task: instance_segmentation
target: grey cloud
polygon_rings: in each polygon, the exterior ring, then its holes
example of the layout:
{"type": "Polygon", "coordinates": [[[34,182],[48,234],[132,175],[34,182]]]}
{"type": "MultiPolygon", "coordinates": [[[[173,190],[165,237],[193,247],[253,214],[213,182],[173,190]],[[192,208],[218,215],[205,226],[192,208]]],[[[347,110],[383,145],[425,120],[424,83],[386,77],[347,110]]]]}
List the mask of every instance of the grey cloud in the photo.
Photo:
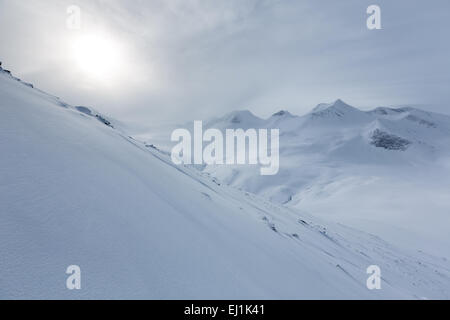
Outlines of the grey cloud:
{"type": "Polygon", "coordinates": [[[416,104],[442,112],[449,112],[450,88],[450,44],[447,40],[449,29],[450,2],[443,0],[437,0],[431,3],[424,1],[377,1],[382,10],[383,30],[369,31],[366,27],[366,8],[373,2],[364,0],[336,1],[280,1],[236,0],[230,1],[208,0],[109,1],[1,0],[0,5],[0,57],[15,72],[43,89],[65,98],[70,103],[92,105],[103,112],[119,118],[149,123],[208,117],[237,109],[249,109],[259,115],[266,116],[280,109],[288,109],[293,113],[302,114],[318,103],[340,98],[358,107],[369,108],[381,105],[416,104]],[[80,76],[72,71],[63,49],[70,36],[64,27],[66,6],[73,3],[79,5],[83,10],[87,31],[100,27],[114,34],[127,48],[131,74],[122,80],[122,85],[110,90],[84,85],[80,76]]]}

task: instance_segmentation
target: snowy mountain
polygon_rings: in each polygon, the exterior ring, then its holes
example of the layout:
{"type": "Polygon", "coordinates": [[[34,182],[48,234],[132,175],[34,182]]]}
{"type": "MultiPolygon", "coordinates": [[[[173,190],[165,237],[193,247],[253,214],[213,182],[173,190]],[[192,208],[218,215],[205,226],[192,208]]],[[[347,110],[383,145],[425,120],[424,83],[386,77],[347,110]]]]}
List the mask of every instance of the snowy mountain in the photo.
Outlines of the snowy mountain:
{"type": "MultiPolygon", "coordinates": [[[[450,202],[448,196],[450,189],[450,116],[428,112],[411,107],[393,108],[380,107],[370,111],[362,111],[345,103],[341,99],[331,103],[321,104],[303,116],[295,116],[286,111],[278,112],[268,119],[260,119],[248,111],[236,111],[230,114],[204,122],[206,128],[217,128],[221,130],[241,128],[280,128],[280,171],[276,177],[259,176],[257,166],[207,166],[199,168],[223,183],[261,196],[275,203],[308,211],[316,215],[339,222],[343,222],[363,230],[374,233],[398,244],[446,255],[450,255],[450,202]]],[[[170,134],[166,131],[136,137],[150,141],[168,152],[172,146],[167,140],[170,134]]],[[[179,126],[189,128],[190,124],[179,126]]]]}
{"type": "MultiPolygon", "coordinates": [[[[73,106],[23,83],[1,69],[0,78],[0,257],[0,299],[45,298],[71,299],[92,298],[184,299],[253,298],[346,298],[353,299],[404,298],[450,298],[450,262],[442,256],[436,257],[416,250],[402,249],[367,233],[316,217],[296,208],[279,205],[256,195],[225,185],[207,172],[222,174],[209,168],[204,173],[193,168],[173,166],[168,156],[154,148],[131,138],[116,127],[114,121],[87,107],[73,106]],[[77,264],[82,269],[82,289],[71,291],[66,289],[66,267],[77,264]],[[371,265],[381,266],[383,283],[381,290],[368,290],[366,268],[371,265]]],[[[337,111],[331,106],[302,118],[280,113],[267,121],[275,125],[281,120],[293,129],[311,130],[310,135],[297,143],[299,149],[311,151],[309,160],[320,155],[312,141],[312,121],[325,122],[347,109],[337,111]]],[[[423,130],[432,128],[389,112],[382,118],[371,113],[363,115],[356,111],[347,111],[365,124],[362,133],[369,133],[373,125],[369,118],[377,118],[385,123],[404,122],[423,130]]],[[[289,192],[277,191],[277,184],[267,181],[267,188],[254,188],[257,193],[279,198],[283,202],[282,195],[303,195],[307,181],[294,188],[294,177],[287,179],[286,170],[282,177],[289,192]]],[[[336,128],[342,135],[328,144],[336,159],[345,156],[336,149],[345,148],[346,141],[357,138],[357,126],[346,130],[336,121],[336,128]]],[[[260,120],[246,112],[216,121],[240,124],[260,120]]],[[[413,134],[406,136],[380,126],[384,131],[412,142],[403,152],[412,152],[418,143],[413,134]]],[[[374,152],[389,152],[371,144],[367,135],[361,135],[358,139],[374,152]]],[[[283,149],[285,155],[295,152],[293,135],[283,149]]],[[[251,176],[228,179],[228,184],[234,185],[249,181],[251,176]]],[[[446,120],[423,117],[419,118],[436,124],[437,131],[446,120]]],[[[404,111],[407,115],[418,116],[418,111],[404,111]]],[[[428,140],[416,148],[429,148],[428,140]]],[[[310,176],[318,180],[318,172],[310,176]]]]}

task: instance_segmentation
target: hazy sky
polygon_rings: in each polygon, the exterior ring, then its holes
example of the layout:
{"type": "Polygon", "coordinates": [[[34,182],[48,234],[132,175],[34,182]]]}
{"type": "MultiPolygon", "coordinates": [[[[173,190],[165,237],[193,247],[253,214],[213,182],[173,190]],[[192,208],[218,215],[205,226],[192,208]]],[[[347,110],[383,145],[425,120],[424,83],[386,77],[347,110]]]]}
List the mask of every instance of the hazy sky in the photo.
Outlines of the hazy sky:
{"type": "Polygon", "coordinates": [[[342,99],[348,103],[364,109],[380,106],[412,104],[450,114],[450,0],[421,1],[311,0],[173,0],[0,0],[0,60],[18,76],[72,104],[91,106],[115,118],[149,123],[187,119],[200,119],[238,109],[248,109],[260,116],[267,116],[280,109],[286,109],[296,114],[303,114],[319,103],[342,99]],[[77,39],[92,35],[106,38],[114,52],[103,56],[114,61],[112,72],[99,75],[95,65],[90,68],[98,74],[82,68],[73,53],[77,39]],[[366,9],[371,3],[381,6],[382,30],[368,30],[366,26],[366,9]],[[66,27],[67,9],[71,4],[81,7],[82,30],[71,30],[66,27]]]}

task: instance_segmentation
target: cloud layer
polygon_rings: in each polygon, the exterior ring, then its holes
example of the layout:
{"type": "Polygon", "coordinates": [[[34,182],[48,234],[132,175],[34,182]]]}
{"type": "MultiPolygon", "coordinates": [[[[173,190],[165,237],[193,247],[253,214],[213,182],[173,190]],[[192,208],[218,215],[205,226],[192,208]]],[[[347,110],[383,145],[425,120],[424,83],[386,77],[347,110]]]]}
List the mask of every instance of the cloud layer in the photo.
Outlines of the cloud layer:
{"type": "Polygon", "coordinates": [[[119,118],[149,123],[208,117],[237,109],[248,109],[263,117],[281,108],[301,115],[320,102],[342,99],[358,107],[369,108],[381,105],[419,104],[434,110],[449,113],[450,89],[450,44],[448,40],[450,3],[446,0],[427,1],[378,1],[382,14],[382,30],[367,30],[366,25],[366,9],[373,2],[362,0],[341,1],[213,0],[155,0],[151,1],[87,0],[70,1],[50,0],[0,0],[0,59],[18,75],[47,91],[57,94],[70,103],[88,105],[119,118]],[[77,34],[100,33],[111,35],[126,50],[122,61],[117,61],[117,68],[121,68],[121,78],[113,83],[95,83],[79,71],[70,58],[71,43],[77,34]],[[66,7],[75,4],[82,9],[82,31],[73,31],[66,28],[66,7]]]}

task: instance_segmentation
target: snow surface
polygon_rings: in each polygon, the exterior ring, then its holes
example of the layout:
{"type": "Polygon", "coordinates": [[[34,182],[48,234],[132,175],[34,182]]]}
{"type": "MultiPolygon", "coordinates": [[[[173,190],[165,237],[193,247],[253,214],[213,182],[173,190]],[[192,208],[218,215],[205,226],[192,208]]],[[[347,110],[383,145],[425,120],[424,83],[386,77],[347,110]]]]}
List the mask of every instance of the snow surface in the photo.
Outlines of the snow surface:
{"type": "MultiPolygon", "coordinates": [[[[259,195],[276,203],[307,211],[315,216],[347,224],[361,230],[375,234],[393,243],[415,250],[423,250],[439,256],[450,257],[450,117],[409,107],[395,108],[382,107],[366,112],[351,106],[340,100],[330,103],[320,104],[305,116],[295,116],[285,111],[278,112],[268,119],[261,119],[247,111],[237,111],[225,116],[204,122],[207,128],[213,127],[223,130],[227,128],[280,128],[280,170],[277,176],[259,176],[257,166],[208,166],[199,168],[225,184],[259,195]],[[239,123],[229,119],[240,119],[239,123]]],[[[168,142],[169,132],[160,130],[150,134],[136,135],[137,139],[150,141],[162,150],[169,151],[172,145],[168,142]]],[[[190,129],[191,123],[178,126],[190,129]]]]}
{"type": "MultiPolygon", "coordinates": [[[[115,126],[115,122],[87,107],[78,108],[24,84],[0,70],[0,299],[48,298],[69,299],[95,298],[106,299],[224,299],[314,299],[372,299],[389,298],[414,299],[431,298],[446,299],[450,297],[450,262],[445,258],[395,246],[375,236],[335,222],[313,216],[294,206],[288,207],[269,201],[262,197],[224,184],[207,172],[201,172],[193,168],[174,166],[167,155],[150,145],[136,141],[115,126]],[[82,290],[66,290],[66,268],[70,265],[80,265],[82,272],[82,290]],[[366,289],[367,267],[374,264],[382,267],[382,290],[366,289]]],[[[319,148],[304,139],[299,149],[319,148]]],[[[268,182],[268,190],[256,193],[270,194],[277,186],[268,182]]],[[[284,173],[288,188],[294,188],[284,173]]],[[[252,117],[244,113],[242,121],[252,117]]],[[[336,148],[345,148],[345,140],[336,148]]],[[[229,121],[238,124],[234,116],[229,121]]],[[[320,178],[317,174],[311,173],[314,179],[320,178]]]]}

